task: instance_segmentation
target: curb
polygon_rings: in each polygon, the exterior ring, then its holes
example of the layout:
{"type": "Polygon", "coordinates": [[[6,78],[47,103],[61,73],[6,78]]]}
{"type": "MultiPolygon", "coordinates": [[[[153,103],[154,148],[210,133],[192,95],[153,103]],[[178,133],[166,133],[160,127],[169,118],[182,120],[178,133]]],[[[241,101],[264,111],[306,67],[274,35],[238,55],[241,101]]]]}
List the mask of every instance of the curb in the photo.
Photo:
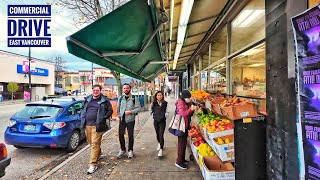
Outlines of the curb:
{"type": "MultiPolygon", "coordinates": [[[[83,148],[75,154],[70,157],[58,165],[54,168],[38,179],[39,180],[44,180],[46,179],[56,172],[69,162],[86,150],[91,146],[89,144],[83,148]]],[[[108,136],[109,135],[116,130],[118,126],[116,124],[115,126],[105,133],[104,133],[102,137],[108,136]]]]}

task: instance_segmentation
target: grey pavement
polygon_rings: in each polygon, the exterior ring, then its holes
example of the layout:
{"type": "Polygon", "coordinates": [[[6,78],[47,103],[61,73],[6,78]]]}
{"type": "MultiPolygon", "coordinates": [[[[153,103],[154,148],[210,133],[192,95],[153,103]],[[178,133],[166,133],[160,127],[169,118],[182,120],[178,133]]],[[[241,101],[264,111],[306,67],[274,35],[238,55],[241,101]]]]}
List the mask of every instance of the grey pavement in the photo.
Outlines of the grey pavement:
{"type": "MultiPolygon", "coordinates": [[[[177,137],[173,136],[166,129],[165,135],[164,157],[158,160],[157,153],[157,142],[153,125],[153,121],[148,112],[139,112],[139,119],[136,120],[135,133],[134,154],[134,158],[130,159],[126,157],[117,160],[116,156],[120,147],[118,137],[118,127],[114,128],[103,137],[102,144],[102,152],[107,156],[100,160],[98,165],[99,169],[94,174],[88,175],[86,173],[88,166],[90,152],[90,148],[84,150],[81,154],[70,161],[46,179],[54,180],[59,179],[77,180],[84,179],[164,179],[203,179],[196,162],[190,161],[188,170],[181,170],[175,167],[175,160],[177,156],[177,137]]],[[[170,115],[167,121],[167,127],[173,115],[174,107],[174,99],[167,99],[169,103],[169,109],[170,115]]],[[[189,148],[187,148],[186,159],[189,160],[189,148]]],[[[40,177],[30,177],[31,179],[40,177]]],[[[126,136],[126,144],[128,142],[126,136]]]]}

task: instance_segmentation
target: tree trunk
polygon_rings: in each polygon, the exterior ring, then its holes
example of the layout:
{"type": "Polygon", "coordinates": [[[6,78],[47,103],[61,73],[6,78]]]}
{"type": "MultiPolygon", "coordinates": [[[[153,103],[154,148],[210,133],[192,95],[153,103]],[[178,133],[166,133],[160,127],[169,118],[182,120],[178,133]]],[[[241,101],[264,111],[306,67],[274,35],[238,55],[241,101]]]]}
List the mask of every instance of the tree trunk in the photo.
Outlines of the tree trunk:
{"type": "Polygon", "coordinates": [[[118,89],[118,96],[119,98],[122,94],[122,86],[120,78],[120,73],[119,73],[115,71],[111,70],[111,71],[113,75],[116,80],[118,89]]]}
{"type": "Polygon", "coordinates": [[[13,93],[12,91],[11,101],[13,101],[13,93]]]}

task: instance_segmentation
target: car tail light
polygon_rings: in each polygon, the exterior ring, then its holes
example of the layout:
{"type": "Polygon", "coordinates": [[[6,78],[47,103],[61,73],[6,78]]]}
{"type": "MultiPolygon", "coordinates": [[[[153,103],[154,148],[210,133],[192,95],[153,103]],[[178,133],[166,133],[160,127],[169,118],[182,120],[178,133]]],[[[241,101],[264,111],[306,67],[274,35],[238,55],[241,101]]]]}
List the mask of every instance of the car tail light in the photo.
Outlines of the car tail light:
{"type": "Polygon", "coordinates": [[[66,123],[64,122],[45,122],[44,124],[43,122],[43,126],[47,127],[49,129],[59,129],[64,127],[65,125],[66,127],[66,123]]]}
{"type": "Polygon", "coordinates": [[[15,125],[16,123],[17,122],[13,120],[9,120],[9,125],[7,126],[11,127],[15,125]]]}
{"type": "Polygon", "coordinates": [[[6,144],[0,143],[0,160],[1,160],[7,157],[8,153],[7,155],[7,150],[5,145],[6,144]]]}

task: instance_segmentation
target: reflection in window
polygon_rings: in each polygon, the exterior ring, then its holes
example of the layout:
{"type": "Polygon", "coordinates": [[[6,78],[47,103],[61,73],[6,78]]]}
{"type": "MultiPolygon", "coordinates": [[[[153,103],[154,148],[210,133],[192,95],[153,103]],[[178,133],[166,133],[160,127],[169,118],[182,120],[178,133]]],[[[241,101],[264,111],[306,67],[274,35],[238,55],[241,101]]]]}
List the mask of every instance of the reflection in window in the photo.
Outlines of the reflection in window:
{"type": "Polygon", "coordinates": [[[201,90],[206,90],[208,85],[207,79],[208,81],[207,75],[207,71],[205,71],[201,73],[201,90]]]}
{"type": "Polygon", "coordinates": [[[241,49],[253,42],[257,41],[264,38],[265,36],[265,1],[263,0],[252,0],[251,2],[246,5],[246,6],[232,22],[231,27],[232,25],[231,36],[231,51],[232,53],[241,49]]]}
{"type": "MultiPolygon", "coordinates": [[[[211,43],[211,63],[214,63],[219,60],[225,57],[226,57],[227,39],[227,34],[226,25],[213,39],[213,40],[211,43]]],[[[209,48],[208,50],[204,56],[203,55],[203,60],[209,62],[209,48]]]]}
{"type": "Polygon", "coordinates": [[[266,89],[266,81],[265,48],[265,43],[259,45],[254,48],[247,51],[232,59],[231,63],[232,69],[232,82],[233,84],[232,89],[234,94],[241,96],[254,97],[265,98],[266,94],[265,95],[266,89]]]}
{"type": "Polygon", "coordinates": [[[226,93],[227,86],[226,85],[226,63],[225,61],[213,67],[210,72],[210,88],[209,86],[210,91],[213,91],[219,93],[226,93]]]}

